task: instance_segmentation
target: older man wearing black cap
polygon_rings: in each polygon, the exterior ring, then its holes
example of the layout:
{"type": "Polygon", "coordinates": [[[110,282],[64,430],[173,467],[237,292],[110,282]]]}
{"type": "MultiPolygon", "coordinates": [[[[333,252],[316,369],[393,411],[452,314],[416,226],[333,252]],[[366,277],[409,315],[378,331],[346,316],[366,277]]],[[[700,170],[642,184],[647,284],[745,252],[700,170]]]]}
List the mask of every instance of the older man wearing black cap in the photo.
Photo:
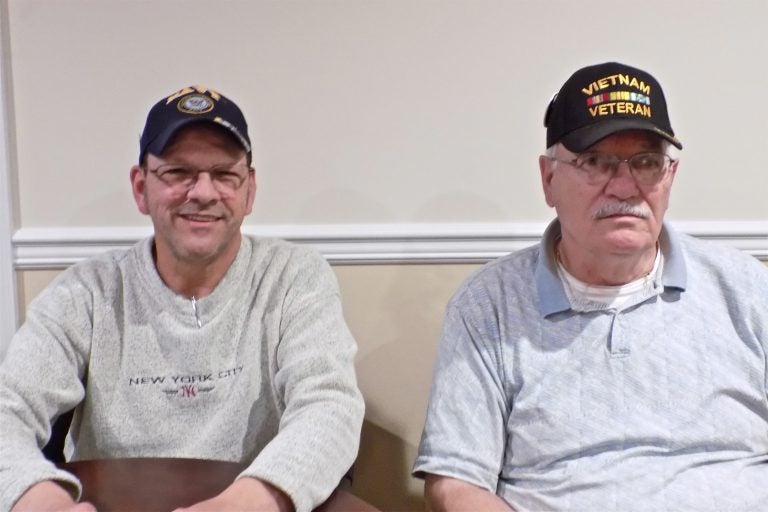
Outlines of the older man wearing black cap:
{"type": "Polygon", "coordinates": [[[768,271],[751,256],[677,233],[663,221],[678,163],[670,147],[683,148],[672,129],[661,87],[649,73],[623,64],[607,63],[583,68],[572,75],[550,103],[545,116],[547,151],[539,160],[544,197],[557,214],[538,245],[488,264],[464,282],[448,306],[425,428],[414,472],[426,478],[426,494],[434,510],[571,510],[575,511],[690,510],[765,510],[768,503],[768,271]]]}
{"type": "Polygon", "coordinates": [[[46,460],[39,450],[50,434],[51,420],[74,408],[69,450],[71,459],[174,457],[235,461],[247,467],[222,494],[193,506],[189,510],[311,510],[327,499],[356,457],[364,405],[356,383],[353,362],[355,343],[343,319],[338,289],[331,269],[318,254],[286,242],[241,236],[240,226],[252,207],[256,186],[246,122],[238,106],[209,87],[187,87],[159,101],[149,113],[141,139],[139,163],[130,170],[133,195],[139,210],[153,219],[154,235],[127,250],[112,252],[77,265],[62,273],[29,307],[26,321],[12,341],[0,371],[0,510],[92,510],[89,504],[74,504],[80,493],[80,481],[46,460]]]}

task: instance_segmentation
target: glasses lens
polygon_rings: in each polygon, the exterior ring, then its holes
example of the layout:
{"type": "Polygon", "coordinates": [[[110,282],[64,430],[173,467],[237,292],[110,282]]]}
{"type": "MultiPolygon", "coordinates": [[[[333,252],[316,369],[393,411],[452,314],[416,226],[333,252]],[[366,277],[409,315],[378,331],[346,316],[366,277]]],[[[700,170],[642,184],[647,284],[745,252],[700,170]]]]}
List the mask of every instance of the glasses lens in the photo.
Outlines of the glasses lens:
{"type": "Polygon", "coordinates": [[[659,170],[665,165],[665,155],[653,153],[645,153],[634,155],[630,160],[631,167],[637,170],[659,170]]]}
{"type": "Polygon", "coordinates": [[[209,172],[213,185],[221,192],[233,193],[240,187],[245,179],[245,173],[239,173],[233,170],[217,171],[213,170],[209,172]]]}
{"type": "Polygon", "coordinates": [[[173,187],[191,185],[196,179],[196,173],[194,170],[179,166],[171,165],[166,165],[156,168],[155,173],[158,178],[166,184],[173,187]]]}
{"type": "Polygon", "coordinates": [[[575,163],[578,168],[585,172],[589,179],[593,181],[604,179],[611,176],[618,165],[619,159],[613,155],[598,153],[584,153],[578,156],[575,163]]]}
{"type": "Polygon", "coordinates": [[[646,183],[656,181],[662,176],[667,164],[667,156],[659,153],[641,153],[634,156],[628,161],[637,179],[646,183]]]}

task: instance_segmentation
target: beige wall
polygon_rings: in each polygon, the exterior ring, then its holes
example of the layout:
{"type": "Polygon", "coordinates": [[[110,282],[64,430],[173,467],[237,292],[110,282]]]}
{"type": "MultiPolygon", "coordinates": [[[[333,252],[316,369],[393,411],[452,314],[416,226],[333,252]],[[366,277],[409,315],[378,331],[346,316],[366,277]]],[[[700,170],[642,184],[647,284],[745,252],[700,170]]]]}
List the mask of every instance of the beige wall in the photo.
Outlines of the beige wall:
{"type": "Polygon", "coordinates": [[[446,303],[459,284],[477,266],[473,265],[423,265],[391,266],[357,266],[335,267],[342,292],[346,316],[359,344],[357,367],[359,382],[366,401],[366,418],[357,472],[356,489],[373,503],[386,510],[419,510],[422,506],[422,483],[409,477],[422,428],[432,373],[432,368],[446,303]]]}
{"type": "Polygon", "coordinates": [[[126,174],[137,157],[138,136],[149,104],[179,88],[197,82],[216,88],[240,102],[250,122],[261,189],[250,222],[270,224],[425,223],[547,221],[551,215],[541,198],[536,158],[544,147],[543,112],[551,96],[573,70],[587,64],[617,59],[650,69],[665,86],[674,128],[685,145],[671,215],[677,220],[767,220],[764,195],[768,182],[761,153],[768,121],[768,102],[761,101],[768,86],[768,40],[765,36],[768,1],[646,0],[641,7],[621,7],[613,1],[467,0],[227,0],[0,0],[8,5],[8,48],[18,170],[19,227],[133,226],[147,223],[132,206],[126,174]]]}
{"type": "MultiPolygon", "coordinates": [[[[414,460],[424,418],[433,364],[445,306],[450,296],[460,283],[478,265],[356,265],[334,267],[340,284],[347,321],[358,342],[357,370],[360,387],[366,399],[366,416],[354,484],[355,492],[385,511],[423,510],[422,483],[410,477],[410,468],[414,460]]],[[[59,272],[55,271],[26,271],[19,273],[23,303],[28,303],[59,272]]]]}

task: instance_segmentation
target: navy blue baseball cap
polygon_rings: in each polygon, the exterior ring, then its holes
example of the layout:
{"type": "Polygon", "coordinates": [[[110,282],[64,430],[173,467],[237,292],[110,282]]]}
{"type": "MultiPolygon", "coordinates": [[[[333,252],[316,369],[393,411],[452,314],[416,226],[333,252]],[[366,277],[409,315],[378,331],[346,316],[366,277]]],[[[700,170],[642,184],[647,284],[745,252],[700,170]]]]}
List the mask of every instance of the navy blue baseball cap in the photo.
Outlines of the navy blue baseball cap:
{"type": "Polygon", "coordinates": [[[627,130],[644,130],[652,132],[667,140],[681,150],[683,144],[676,138],[670,123],[665,98],[660,85],[654,77],[645,71],[621,63],[609,62],[579,69],[565,83],[551,100],[546,111],[544,124],[547,129],[546,148],[560,142],[572,152],[582,152],[604,138],[614,133],[627,130]]]}
{"type": "Polygon", "coordinates": [[[192,123],[207,122],[216,124],[226,129],[242,146],[247,153],[248,161],[251,162],[251,145],[244,116],[239,107],[233,102],[215,90],[203,86],[197,85],[184,88],[160,100],[150,109],[140,140],[139,164],[143,162],[147,154],[161,155],[176,132],[180,129],[192,123]]]}

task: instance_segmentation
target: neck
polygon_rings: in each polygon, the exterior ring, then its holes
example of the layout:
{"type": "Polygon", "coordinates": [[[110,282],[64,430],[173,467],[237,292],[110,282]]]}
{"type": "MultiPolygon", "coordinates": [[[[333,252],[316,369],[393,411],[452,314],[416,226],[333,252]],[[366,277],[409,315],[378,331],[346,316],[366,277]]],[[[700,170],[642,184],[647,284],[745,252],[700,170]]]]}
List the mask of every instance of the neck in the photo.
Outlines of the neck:
{"type": "Polygon", "coordinates": [[[239,244],[231,252],[220,255],[216,258],[211,260],[180,259],[162,251],[158,252],[156,246],[153,250],[158,273],[165,284],[176,293],[186,297],[199,299],[211,294],[224,276],[236,258],[239,248],[239,244]]]}
{"type": "Polygon", "coordinates": [[[658,248],[658,243],[644,250],[631,253],[612,253],[606,254],[595,251],[587,251],[575,244],[569,244],[567,240],[562,239],[557,241],[555,248],[555,253],[558,260],[572,276],[588,284],[603,286],[613,286],[626,284],[647,275],[653,270],[658,248]]]}

